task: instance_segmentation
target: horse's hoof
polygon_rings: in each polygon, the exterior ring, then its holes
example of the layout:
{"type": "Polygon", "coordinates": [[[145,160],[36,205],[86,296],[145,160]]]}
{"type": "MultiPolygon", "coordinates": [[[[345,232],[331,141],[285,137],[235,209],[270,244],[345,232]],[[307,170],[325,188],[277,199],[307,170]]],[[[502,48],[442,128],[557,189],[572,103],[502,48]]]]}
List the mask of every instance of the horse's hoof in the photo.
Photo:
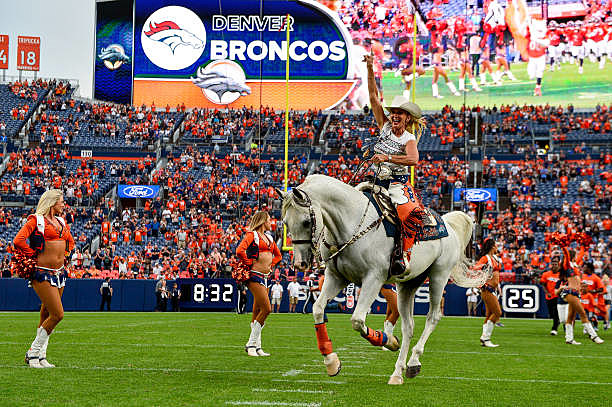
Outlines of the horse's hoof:
{"type": "Polygon", "coordinates": [[[325,364],[328,376],[332,377],[337,375],[340,373],[341,367],[341,362],[338,357],[336,353],[331,353],[325,357],[324,364],[325,364]]]}
{"type": "Polygon", "coordinates": [[[391,335],[388,339],[386,344],[383,347],[391,351],[397,351],[400,347],[400,343],[397,337],[393,335],[391,335]]]}
{"type": "Polygon", "coordinates": [[[417,376],[420,372],[421,368],[421,365],[418,365],[414,366],[407,366],[406,371],[406,377],[409,378],[413,378],[417,376]]]}
{"type": "Polygon", "coordinates": [[[403,378],[402,376],[398,376],[392,375],[389,380],[388,383],[388,384],[393,385],[402,385],[403,383],[403,378]]]}

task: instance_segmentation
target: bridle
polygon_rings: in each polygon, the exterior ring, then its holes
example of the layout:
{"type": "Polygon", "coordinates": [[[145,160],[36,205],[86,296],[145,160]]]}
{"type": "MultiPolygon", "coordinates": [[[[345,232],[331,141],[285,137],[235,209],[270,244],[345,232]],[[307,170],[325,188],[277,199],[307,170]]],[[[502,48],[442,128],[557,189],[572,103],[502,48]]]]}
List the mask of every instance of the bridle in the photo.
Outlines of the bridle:
{"type": "MultiPolygon", "coordinates": [[[[384,209],[382,214],[362,231],[354,233],[352,237],[338,248],[337,245],[329,244],[324,238],[323,243],[331,253],[327,259],[324,259],[319,249],[319,244],[324,231],[323,226],[317,237],[316,228],[317,230],[316,216],[312,205],[312,201],[305,191],[295,188],[294,191],[299,191],[299,197],[293,194],[295,205],[308,209],[310,218],[310,239],[304,239],[292,240],[292,244],[310,244],[311,252],[318,263],[322,265],[331,260],[333,260],[345,249],[373,229],[379,226],[388,212],[384,209]]],[[[357,231],[362,226],[368,207],[356,228],[357,231]]]]}

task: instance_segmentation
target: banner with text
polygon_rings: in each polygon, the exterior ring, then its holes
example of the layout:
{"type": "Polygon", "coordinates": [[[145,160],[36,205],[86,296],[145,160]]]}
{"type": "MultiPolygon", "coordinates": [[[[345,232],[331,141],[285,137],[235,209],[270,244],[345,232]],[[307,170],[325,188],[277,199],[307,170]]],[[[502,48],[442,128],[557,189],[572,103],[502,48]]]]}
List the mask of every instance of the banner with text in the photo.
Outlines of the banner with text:
{"type": "Polygon", "coordinates": [[[24,36],[18,36],[17,51],[17,70],[34,71],[40,71],[40,37],[24,36]]]}

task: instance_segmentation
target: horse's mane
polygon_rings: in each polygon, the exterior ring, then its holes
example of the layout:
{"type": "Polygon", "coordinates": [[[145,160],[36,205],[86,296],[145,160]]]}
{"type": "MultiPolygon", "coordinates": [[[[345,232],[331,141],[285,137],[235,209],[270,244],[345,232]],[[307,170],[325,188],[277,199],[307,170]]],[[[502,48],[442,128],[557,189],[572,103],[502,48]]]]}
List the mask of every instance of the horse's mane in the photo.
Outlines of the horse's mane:
{"type": "MultiPolygon", "coordinates": [[[[301,185],[297,186],[306,193],[314,189],[340,189],[348,193],[358,192],[355,188],[335,178],[320,174],[314,174],[306,177],[305,181],[301,185]]],[[[284,217],[287,209],[295,203],[294,197],[292,193],[288,193],[283,200],[281,211],[283,217],[284,217]]]]}

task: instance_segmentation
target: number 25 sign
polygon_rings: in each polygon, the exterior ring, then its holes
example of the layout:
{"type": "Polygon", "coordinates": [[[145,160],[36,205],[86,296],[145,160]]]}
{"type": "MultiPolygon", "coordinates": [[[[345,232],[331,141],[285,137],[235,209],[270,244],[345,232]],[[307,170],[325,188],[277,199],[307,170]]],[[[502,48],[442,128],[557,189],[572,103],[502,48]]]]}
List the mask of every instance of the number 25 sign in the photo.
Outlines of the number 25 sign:
{"type": "Polygon", "coordinates": [[[17,70],[39,71],[40,65],[40,37],[22,36],[18,36],[17,57],[17,70]]]}

